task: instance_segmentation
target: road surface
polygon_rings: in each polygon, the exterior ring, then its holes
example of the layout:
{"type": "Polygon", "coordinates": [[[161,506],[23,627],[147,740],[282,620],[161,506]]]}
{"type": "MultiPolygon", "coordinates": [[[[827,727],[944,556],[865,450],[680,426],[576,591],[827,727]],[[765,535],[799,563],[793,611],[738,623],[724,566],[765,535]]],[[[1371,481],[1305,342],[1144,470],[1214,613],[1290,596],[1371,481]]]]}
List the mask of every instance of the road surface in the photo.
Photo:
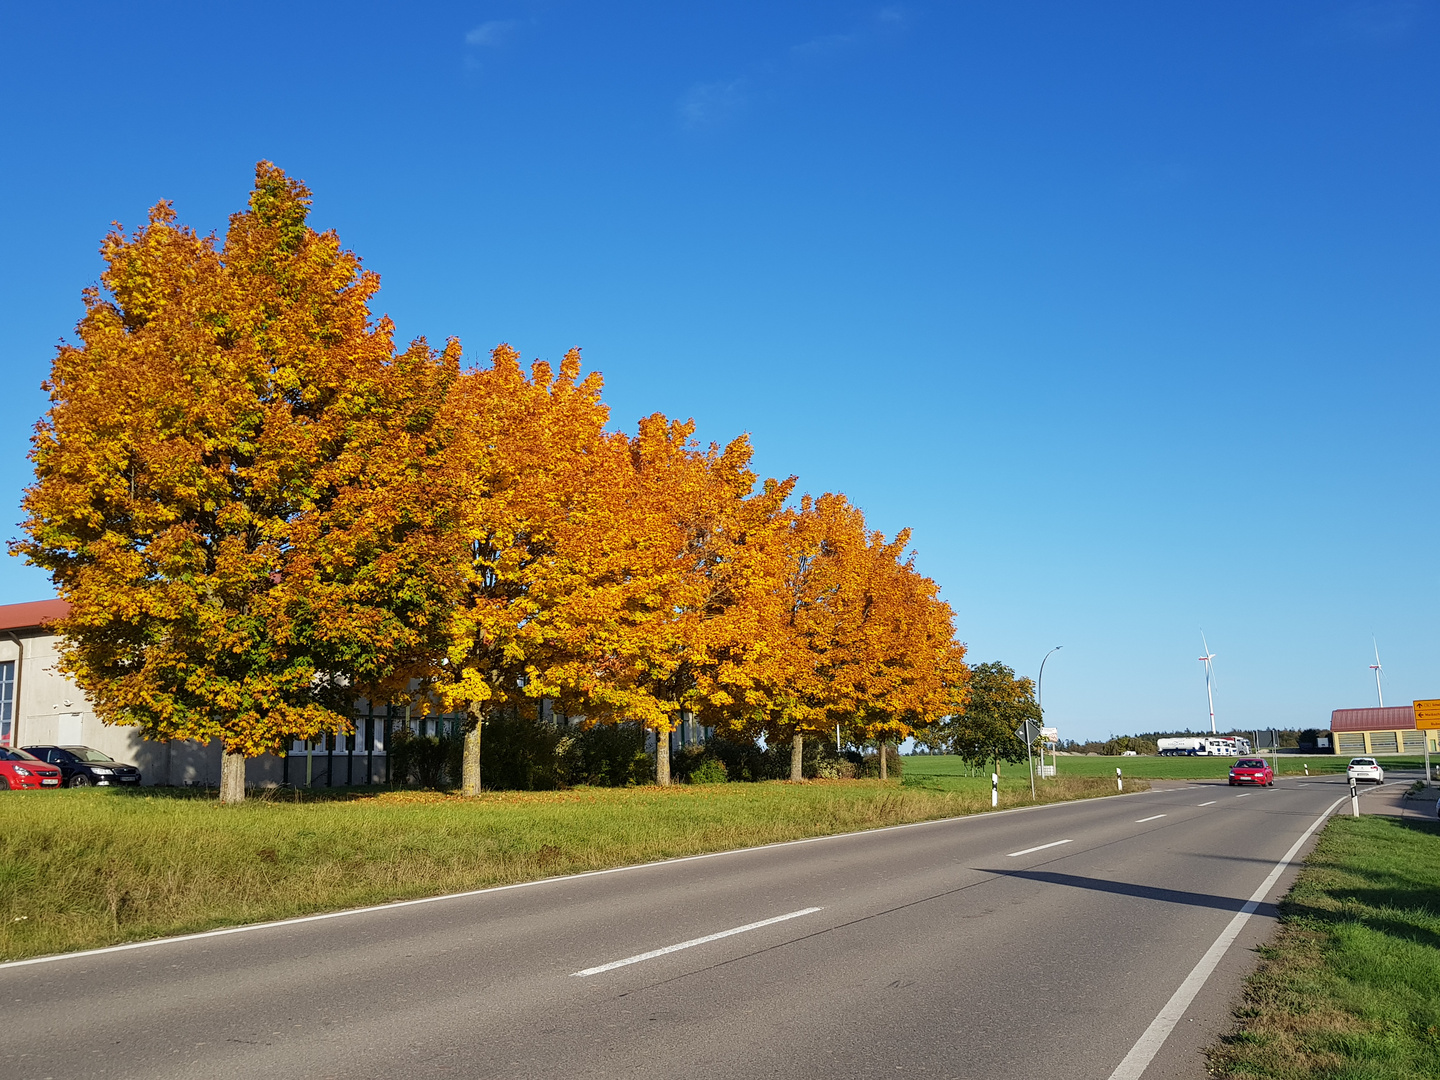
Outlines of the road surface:
{"type": "Polygon", "coordinates": [[[1283,779],[1272,789],[1231,789],[1221,782],[943,821],[631,868],[325,918],[46,961],[0,965],[0,1078],[565,1077],[765,1077],[1204,1078],[1200,1048],[1230,1026],[1229,1010],[1294,872],[1276,869],[1331,804],[1347,793],[1342,779],[1283,779]],[[1197,991],[1156,1028],[1156,1019],[1183,984],[1197,991]],[[1253,917],[1235,919],[1253,897],[1253,917]]]}

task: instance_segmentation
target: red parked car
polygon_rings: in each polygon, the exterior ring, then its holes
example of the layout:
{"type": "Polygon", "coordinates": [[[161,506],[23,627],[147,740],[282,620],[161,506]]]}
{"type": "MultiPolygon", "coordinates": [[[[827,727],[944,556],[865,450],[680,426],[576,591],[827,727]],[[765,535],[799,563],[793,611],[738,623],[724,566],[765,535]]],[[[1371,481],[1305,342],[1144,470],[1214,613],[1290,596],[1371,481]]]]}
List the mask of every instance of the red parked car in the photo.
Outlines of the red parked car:
{"type": "Polygon", "coordinates": [[[1266,786],[1274,786],[1274,775],[1271,767],[1263,758],[1243,758],[1237,760],[1228,773],[1230,786],[1247,783],[1266,786]]]}
{"type": "Polygon", "coordinates": [[[61,783],[61,771],[56,767],[47,763],[20,749],[0,747],[0,790],[58,788],[61,783]]]}

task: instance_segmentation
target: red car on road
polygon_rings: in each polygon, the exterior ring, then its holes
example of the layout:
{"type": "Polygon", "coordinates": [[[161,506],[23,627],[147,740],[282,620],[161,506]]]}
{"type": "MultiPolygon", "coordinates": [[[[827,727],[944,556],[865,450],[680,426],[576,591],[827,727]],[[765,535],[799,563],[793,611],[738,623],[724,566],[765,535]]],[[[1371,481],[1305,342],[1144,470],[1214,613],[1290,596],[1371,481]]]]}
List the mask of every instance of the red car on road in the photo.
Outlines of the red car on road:
{"type": "Polygon", "coordinates": [[[1274,775],[1271,767],[1263,758],[1243,758],[1237,760],[1228,773],[1230,786],[1247,783],[1266,786],[1274,786],[1274,775]]]}
{"type": "Polygon", "coordinates": [[[61,783],[61,771],[56,767],[43,761],[20,749],[0,747],[0,790],[23,789],[58,788],[61,783]]]}

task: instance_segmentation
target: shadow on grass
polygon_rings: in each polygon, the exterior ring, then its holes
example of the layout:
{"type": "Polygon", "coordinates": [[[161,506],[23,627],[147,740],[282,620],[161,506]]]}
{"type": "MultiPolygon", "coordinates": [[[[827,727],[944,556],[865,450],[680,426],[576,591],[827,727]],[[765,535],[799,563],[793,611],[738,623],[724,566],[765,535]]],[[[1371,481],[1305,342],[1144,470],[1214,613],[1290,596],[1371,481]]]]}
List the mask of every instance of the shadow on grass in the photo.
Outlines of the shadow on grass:
{"type": "MultiPolygon", "coordinates": [[[[1324,906],[1291,896],[1280,902],[1282,916],[1329,934],[1339,925],[1359,924],[1384,935],[1440,951],[1440,932],[1404,917],[1404,912],[1413,912],[1418,919],[1433,922],[1440,911],[1440,901],[1426,868],[1416,868],[1417,880],[1404,870],[1389,870],[1367,865],[1364,870],[1366,884],[1362,886],[1336,886],[1324,889],[1322,895],[1337,906],[1324,906]]],[[[1396,828],[1440,841],[1440,822],[1397,818],[1392,820],[1396,828]]],[[[1313,864],[1320,870],[1340,870],[1355,874],[1356,870],[1327,860],[1313,864]]]]}

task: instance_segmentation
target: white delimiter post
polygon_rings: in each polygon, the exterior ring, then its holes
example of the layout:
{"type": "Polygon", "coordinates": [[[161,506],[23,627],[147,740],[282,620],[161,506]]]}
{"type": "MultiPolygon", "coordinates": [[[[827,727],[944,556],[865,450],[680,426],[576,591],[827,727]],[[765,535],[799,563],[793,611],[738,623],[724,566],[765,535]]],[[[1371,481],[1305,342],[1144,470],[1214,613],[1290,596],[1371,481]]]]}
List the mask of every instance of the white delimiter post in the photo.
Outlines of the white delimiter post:
{"type": "Polygon", "coordinates": [[[1123,782],[1121,768],[1117,766],[1116,768],[1117,790],[1123,792],[1123,782]]]}
{"type": "Polygon", "coordinates": [[[1358,799],[1357,782],[1352,776],[1349,780],[1349,785],[1351,802],[1352,816],[1356,817],[1360,816],[1358,799]]]}
{"type": "Polygon", "coordinates": [[[992,771],[992,808],[998,807],[998,774],[992,771]]]}

